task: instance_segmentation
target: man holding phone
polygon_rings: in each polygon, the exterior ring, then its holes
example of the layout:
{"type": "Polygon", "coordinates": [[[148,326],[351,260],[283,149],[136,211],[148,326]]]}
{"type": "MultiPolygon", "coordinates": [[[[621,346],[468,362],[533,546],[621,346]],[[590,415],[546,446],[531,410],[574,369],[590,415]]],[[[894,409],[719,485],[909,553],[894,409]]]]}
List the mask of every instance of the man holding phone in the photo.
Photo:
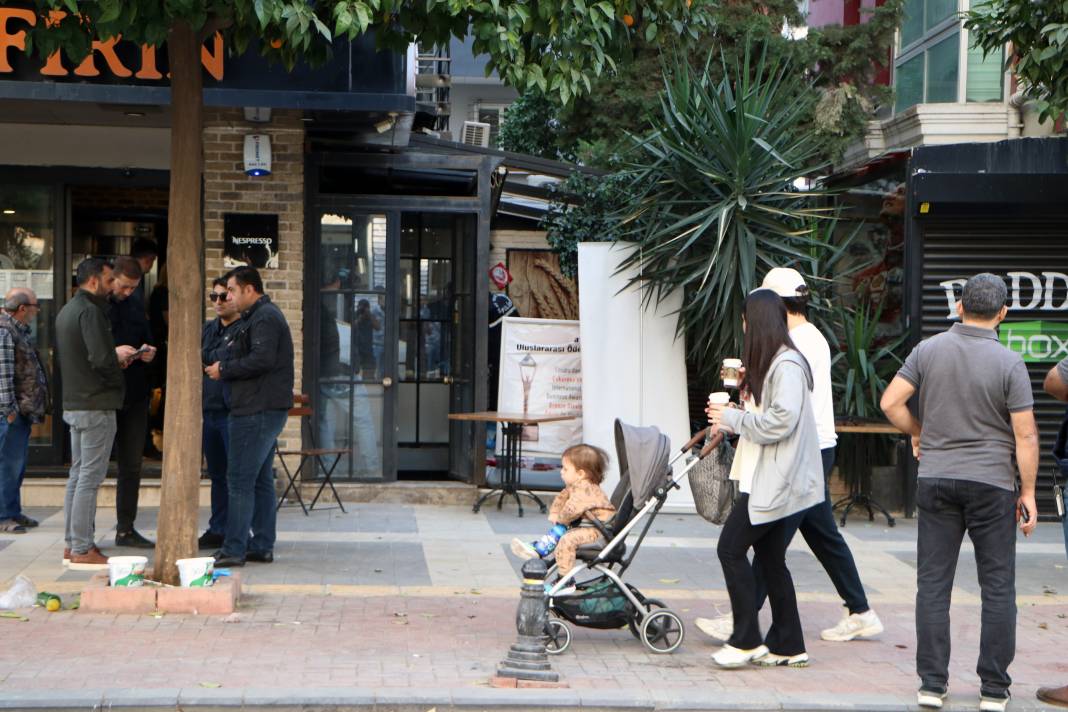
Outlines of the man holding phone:
{"type": "Polygon", "coordinates": [[[134,525],[137,513],[143,457],[148,425],[150,393],[146,364],[154,359],[157,350],[150,345],[151,331],[142,303],[135,297],[131,298],[143,278],[142,266],[134,257],[118,257],[114,264],[115,278],[111,288],[109,315],[113,337],[117,346],[127,345],[135,349],[124,363],[125,394],[122,408],[116,413],[116,431],[114,454],[118,467],[116,487],[116,512],[117,518],[116,545],[137,548],[152,548],[155,544],[135,530],[134,525]]]}
{"type": "Polygon", "coordinates": [[[966,530],[973,544],[982,600],[982,626],[977,672],[981,681],[980,711],[998,712],[1007,708],[1011,679],[1007,672],[1015,654],[1016,607],[1015,584],[1015,524],[1028,536],[1037,524],[1035,485],[1039,455],[1030,378],[1021,356],[1000,344],[995,329],[1006,316],[1007,287],[1001,278],[985,272],[967,280],[957,310],[962,322],[918,344],[883,395],[881,406],[891,423],[912,437],[914,451],[919,460],[916,626],[917,630],[917,670],[921,683],[917,701],[921,707],[941,708],[948,689],[948,668],[950,652],[950,600],[961,543],[966,530]],[[917,410],[915,416],[907,404],[915,394],[917,410]],[[1016,491],[1017,467],[1021,489],[1016,491]]]}

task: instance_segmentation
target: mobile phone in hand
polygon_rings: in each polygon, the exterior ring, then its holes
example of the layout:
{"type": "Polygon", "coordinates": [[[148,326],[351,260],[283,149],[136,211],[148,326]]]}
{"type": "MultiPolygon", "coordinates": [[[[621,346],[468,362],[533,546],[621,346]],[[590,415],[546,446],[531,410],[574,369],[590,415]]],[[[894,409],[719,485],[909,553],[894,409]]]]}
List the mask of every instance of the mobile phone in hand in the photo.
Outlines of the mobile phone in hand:
{"type": "Polygon", "coordinates": [[[1020,508],[1021,517],[1020,524],[1022,526],[1030,520],[1030,513],[1028,509],[1025,504],[1021,503],[1020,508]]]}

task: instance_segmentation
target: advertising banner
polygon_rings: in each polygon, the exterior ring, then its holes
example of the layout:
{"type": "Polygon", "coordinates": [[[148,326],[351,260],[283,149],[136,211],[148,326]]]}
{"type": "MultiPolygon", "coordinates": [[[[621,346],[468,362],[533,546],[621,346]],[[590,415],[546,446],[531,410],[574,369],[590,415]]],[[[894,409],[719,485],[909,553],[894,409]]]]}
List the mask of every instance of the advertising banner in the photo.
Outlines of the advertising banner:
{"type": "MultiPolygon", "coordinates": [[[[539,415],[574,415],[574,419],[525,427],[523,434],[523,453],[545,455],[558,458],[567,447],[582,441],[582,363],[579,322],[573,321],[506,317],[502,323],[502,328],[498,409],[501,413],[539,415]]],[[[501,443],[499,431],[496,443],[501,443]]]]}

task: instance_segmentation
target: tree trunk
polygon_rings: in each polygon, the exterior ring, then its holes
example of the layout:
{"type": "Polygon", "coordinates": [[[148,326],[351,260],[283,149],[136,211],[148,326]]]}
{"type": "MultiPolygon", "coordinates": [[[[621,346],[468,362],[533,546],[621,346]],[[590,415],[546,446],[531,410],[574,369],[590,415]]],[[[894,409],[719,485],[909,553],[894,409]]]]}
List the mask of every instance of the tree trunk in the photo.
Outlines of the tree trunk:
{"type": "Polygon", "coordinates": [[[196,556],[199,488],[202,456],[201,351],[203,271],[202,196],[201,188],[203,165],[202,123],[202,86],[199,37],[188,24],[179,21],[171,29],[168,40],[168,53],[171,77],[171,147],[167,261],[169,297],[169,327],[161,498],[155,561],[155,577],[167,584],[178,584],[177,559],[196,556]]]}

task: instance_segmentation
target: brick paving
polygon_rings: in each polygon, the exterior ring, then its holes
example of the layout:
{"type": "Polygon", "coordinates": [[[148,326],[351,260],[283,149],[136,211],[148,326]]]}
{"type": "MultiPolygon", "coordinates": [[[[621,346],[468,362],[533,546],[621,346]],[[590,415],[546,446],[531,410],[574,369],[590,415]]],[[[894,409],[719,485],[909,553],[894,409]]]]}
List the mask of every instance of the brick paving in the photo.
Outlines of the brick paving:
{"type": "MultiPolygon", "coordinates": [[[[663,515],[629,577],[648,594],[665,600],[687,622],[687,638],[676,654],[652,655],[626,631],[576,630],[571,650],[551,660],[569,690],[489,690],[488,681],[514,639],[518,564],[506,550],[510,535],[538,533],[543,522],[493,511],[481,516],[459,508],[364,505],[350,513],[283,514],[276,564],[245,567],[248,594],[232,617],[91,614],[78,611],[25,611],[28,622],[0,619],[0,707],[46,701],[58,707],[67,695],[75,706],[95,694],[106,700],[148,700],[227,705],[320,699],[328,691],[352,706],[362,693],[399,704],[454,707],[470,693],[471,704],[573,707],[592,705],[720,709],[906,709],[914,704],[914,525],[907,521],[892,530],[857,519],[846,528],[874,606],[888,629],[878,640],[836,644],[819,641],[818,630],[834,623],[840,612],[828,580],[802,543],[790,553],[812,665],[807,669],[719,671],[707,659],[716,646],[692,625],[694,617],[713,615],[726,599],[714,554],[716,529],[691,516],[663,515]]],[[[1068,597],[1063,596],[1065,556],[1058,526],[1042,525],[1034,540],[1019,544],[1020,606],[1013,709],[1040,709],[1033,691],[1042,684],[1068,682],[1068,597]]],[[[87,576],[58,566],[62,517],[43,510],[44,525],[32,534],[0,539],[0,582],[25,572],[43,589],[62,591],[68,601],[87,576]]],[[[979,683],[974,671],[980,612],[970,553],[963,552],[953,611],[954,641],[950,709],[975,709],[979,683]]],[[[103,509],[97,530],[105,533],[114,513],[103,509]]],[[[153,513],[147,512],[142,527],[150,534],[153,513]]],[[[105,551],[112,535],[102,533],[105,551]]]]}

